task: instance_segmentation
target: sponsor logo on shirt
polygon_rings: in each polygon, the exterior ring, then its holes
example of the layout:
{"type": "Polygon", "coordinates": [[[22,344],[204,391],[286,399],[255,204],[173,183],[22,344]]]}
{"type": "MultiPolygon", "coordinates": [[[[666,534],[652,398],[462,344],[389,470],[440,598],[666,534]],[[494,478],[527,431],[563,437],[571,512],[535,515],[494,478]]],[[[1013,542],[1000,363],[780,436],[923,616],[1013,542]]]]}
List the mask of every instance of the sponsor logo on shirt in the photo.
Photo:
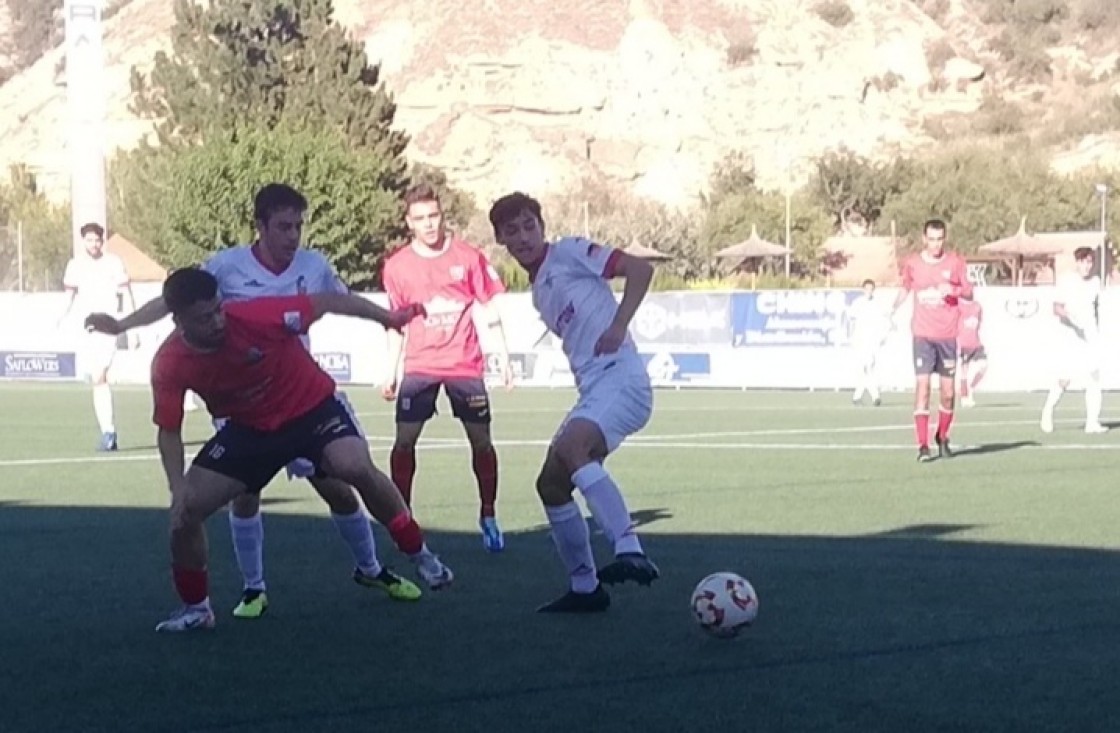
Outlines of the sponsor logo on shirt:
{"type": "Polygon", "coordinates": [[[290,311],[283,314],[283,322],[285,327],[290,331],[294,333],[299,333],[302,329],[301,327],[302,323],[301,314],[297,311],[290,311]]]}
{"type": "Polygon", "coordinates": [[[254,278],[246,281],[243,283],[243,287],[261,288],[265,285],[254,278]]]}
{"type": "Polygon", "coordinates": [[[574,317],[575,313],[574,304],[570,301],[557,318],[556,333],[562,335],[567,326],[570,324],[574,317]]]}

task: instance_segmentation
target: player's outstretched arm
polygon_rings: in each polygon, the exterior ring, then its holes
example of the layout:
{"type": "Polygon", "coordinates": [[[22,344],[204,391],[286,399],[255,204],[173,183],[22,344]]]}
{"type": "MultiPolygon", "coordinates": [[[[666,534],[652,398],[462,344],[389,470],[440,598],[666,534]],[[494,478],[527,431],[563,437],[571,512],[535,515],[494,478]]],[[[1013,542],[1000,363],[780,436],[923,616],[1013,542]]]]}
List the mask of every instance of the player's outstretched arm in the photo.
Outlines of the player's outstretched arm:
{"type": "Polygon", "coordinates": [[[89,330],[112,335],[117,335],[133,329],[153,324],[168,315],[169,311],[162,297],[158,296],[123,318],[117,319],[109,314],[97,313],[89,315],[85,321],[85,327],[89,330]]]}
{"type": "Polygon", "coordinates": [[[313,320],[317,320],[326,314],[354,317],[377,322],[389,329],[400,330],[412,320],[425,314],[422,305],[412,305],[391,311],[383,308],[364,298],[355,295],[335,293],[321,293],[308,296],[312,304],[313,320]]]}
{"type": "Polygon", "coordinates": [[[596,355],[616,352],[625,339],[631,322],[647,293],[653,278],[653,266],[646,260],[616,251],[618,255],[613,274],[617,277],[623,277],[625,281],[623,295],[611,324],[597,342],[595,351],[596,355]]]}

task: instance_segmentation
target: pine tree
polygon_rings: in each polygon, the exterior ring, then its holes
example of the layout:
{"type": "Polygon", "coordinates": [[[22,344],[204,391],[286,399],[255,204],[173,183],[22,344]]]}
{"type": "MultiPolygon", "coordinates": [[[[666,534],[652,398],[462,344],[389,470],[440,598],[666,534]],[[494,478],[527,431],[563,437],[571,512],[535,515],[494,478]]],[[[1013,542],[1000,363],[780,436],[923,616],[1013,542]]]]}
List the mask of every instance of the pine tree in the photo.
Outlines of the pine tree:
{"type": "Polygon", "coordinates": [[[391,127],[395,112],[394,100],[379,82],[379,67],[370,64],[362,47],[333,18],[332,0],[215,0],[204,5],[190,0],[176,0],[171,55],[160,51],[149,75],[133,70],[134,112],[158,121],[157,132],[161,145],[196,144],[206,139],[207,133],[249,125],[271,129],[282,123],[314,127],[326,126],[339,131],[351,145],[390,159],[400,158],[407,144],[407,136],[391,127]]]}

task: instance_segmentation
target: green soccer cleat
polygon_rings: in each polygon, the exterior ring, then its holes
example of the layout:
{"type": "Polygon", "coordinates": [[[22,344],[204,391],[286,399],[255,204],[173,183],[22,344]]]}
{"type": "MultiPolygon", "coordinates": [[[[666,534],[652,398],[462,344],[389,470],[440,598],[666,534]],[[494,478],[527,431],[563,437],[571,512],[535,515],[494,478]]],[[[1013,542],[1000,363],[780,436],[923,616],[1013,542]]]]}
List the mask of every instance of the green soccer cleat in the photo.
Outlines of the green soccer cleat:
{"type": "Polygon", "coordinates": [[[236,618],[241,619],[257,619],[263,616],[267,610],[268,606],[268,601],[266,593],[263,590],[253,589],[244,590],[240,601],[231,614],[236,618]]]}
{"type": "Polygon", "coordinates": [[[421,589],[414,583],[394,573],[387,568],[383,568],[378,576],[371,576],[364,573],[359,569],[355,569],[352,577],[355,582],[364,587],[380,589],[386,593],[391,599],[401,601],[415,601],[420,599],[422,595],[421,589]]]}

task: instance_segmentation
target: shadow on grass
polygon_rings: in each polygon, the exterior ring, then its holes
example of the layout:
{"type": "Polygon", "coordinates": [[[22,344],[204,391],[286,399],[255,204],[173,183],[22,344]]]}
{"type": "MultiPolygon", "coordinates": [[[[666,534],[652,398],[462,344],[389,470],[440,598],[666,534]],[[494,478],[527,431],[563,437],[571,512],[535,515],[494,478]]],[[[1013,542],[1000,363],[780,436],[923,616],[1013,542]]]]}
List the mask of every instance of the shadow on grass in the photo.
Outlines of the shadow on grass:
{"type": "MultiPolygon", "coordinates": [[[[154,634],[153,625],[175,606],[167,565],[165,512],[134,508],[28,507],[6,502],[0,512],[0,584],[5,598],[0,610],[0,701],[4,731],[348,731],[371,726],[387,731],[749,730],[1117,730],[1118,717],[1120,558],[1113,552],[948,541],[971,524],[917,524],[863,537],[646,534],[643,541],[664,575],[651,589],[615,588],[610,613],[584,617],[537,616],[532,609],[563,591],[566,582],[544,527],[508,533],[506,553],[488,556],[474,532],[430,531],[427,541],[458,573],[455,588],[402,604],[350,582],[350,556],[326,518],[266,512],[266,553],[271,609],[259,622],[237,622],[228,615],[240,591],[224,515],[210,521],[211,592],[219,623],[214,632],[167,637],[154,634]],[[735,570],[750,579],[761,595],[761,614],[756,626],[732,642],[708,638],[692,624],[687,601],[696,581],[714,570],[735,570]]],[[[380,555],[403,573],[412,570],[378,528],[380,555]]],[[[647,528],[670,515],[664,509],[644,509],[634,515],[647,528]]],[[[596,537],[600,562],[609,557],[596,537]]]]}

